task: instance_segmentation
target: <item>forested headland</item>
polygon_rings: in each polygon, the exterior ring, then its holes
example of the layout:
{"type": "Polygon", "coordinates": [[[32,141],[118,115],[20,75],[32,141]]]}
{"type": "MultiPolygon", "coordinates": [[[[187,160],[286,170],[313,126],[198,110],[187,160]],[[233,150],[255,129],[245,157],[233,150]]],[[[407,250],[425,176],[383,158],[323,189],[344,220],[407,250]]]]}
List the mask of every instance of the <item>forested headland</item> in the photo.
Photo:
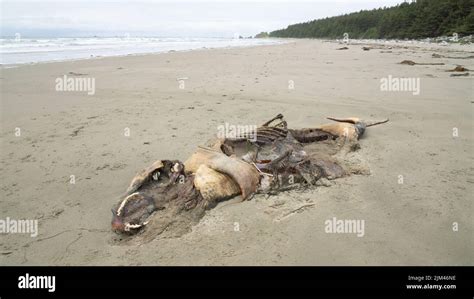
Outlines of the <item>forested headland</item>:
{"type": "Polygon", "coordinates": [[[456,33],[460,36],[464,36],[474,34],[474,0],[419,0],[411,3],[403,3],[396,6],[362,11],[339,16],[326,18],[288,26],[286,29],[277,30],[269,33],[269,37],[304,38],[342,38],[346,32],[350,38],[363,39],[417,39],[452,35],[456,33]]]}

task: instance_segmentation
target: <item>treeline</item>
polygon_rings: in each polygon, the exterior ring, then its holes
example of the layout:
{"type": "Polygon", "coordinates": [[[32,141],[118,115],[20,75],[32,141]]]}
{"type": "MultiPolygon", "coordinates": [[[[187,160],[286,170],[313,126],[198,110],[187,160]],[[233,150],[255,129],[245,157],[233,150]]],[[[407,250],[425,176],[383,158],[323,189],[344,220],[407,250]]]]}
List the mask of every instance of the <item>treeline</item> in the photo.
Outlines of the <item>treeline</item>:
{"type": "Polygon", "coordinates": [[[419,0],[412,3],[403,3],[393,7],[376,9],[368,11],[364,11],[297,24],[289,26],[285,29],[270,32],[270,37],[313,38],[342,38],[344,33],[348,33],[350,38],[359,38],[374,39],[378,38],[391,39],[412,39],[443,36],[456,33],[460,36],[474,34],[474,0],[419,0]]]}

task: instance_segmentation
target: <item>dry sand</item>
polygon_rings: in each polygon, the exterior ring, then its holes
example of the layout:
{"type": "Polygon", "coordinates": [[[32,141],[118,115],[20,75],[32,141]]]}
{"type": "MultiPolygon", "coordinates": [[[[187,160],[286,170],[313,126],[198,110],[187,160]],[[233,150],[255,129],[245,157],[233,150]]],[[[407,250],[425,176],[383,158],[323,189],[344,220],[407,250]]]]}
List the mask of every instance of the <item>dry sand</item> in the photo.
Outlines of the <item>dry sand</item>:
{"type": "Polygon", "coordinates": [[[335,50],[343,45],[334,42],[299,40],[287,44],[240,49],[215,49],[30,65],[1,70],[1,186],[0,219],[39,219],[39,235],[35,238],[22,234],[0,235],[0,265],[473,265],[473,100],[473,77],[450,77],[448,70],[460,64],[473,71],[474,59],[432,58],[433,53],[457,57],[474,55],[472,47],[438,47],[395,44],[393,49],[362,50],[360,45],[348,45],[349,50],[335,50]],[[325,116],[356,116],[366,119],[391,118],[388,124],[370,129],[361,141],[360,155],[371,169],[371,175],[357,175],[333,181],[331,187],[319,187],[304,191],[292,191],[269,197],[259,195],[244,203],[223,203],[208,213],[192,231],[180,237],[161,238],[142,245],[124,245],[114,242],[114,234],[110,231],[111,207],[116,203],[136,172],[158,159],[185,159],[198,146],[216,134],[217,126],[227,122],[233,124],[259,124],[280,112],[284,114],[291,127],[311,127],[325,122],[325,116]],[[90,97],[84,92],[55,92],[55,79],[70,72],[80,73],[96,79],[96,94],[90,97]],[[421,94],[416,96],[409,92],[381,92],[379,79],[390,76],[421,78],[421,94]],[[365,220],[365,236],[360,238],[353,234],[326,234],[324,221],[331,218],[365,220]],[[404,59],[422,62],[444,62],[443,66],[419,65],[411,66],[397,64],[404,59]],[[188,77],[184,89],[178,89],[180,77],[188,77]],[[15,128],[21,128],[21,137],[15,137],[15,128]],[[289,80],[294,80],[294,90],[288,89],[289,80]],[[130,128],[130,137],[124,136],[124,128],[130,128]],[[70,175],[75,175],[76,184],[70,184],[70,175]],[[459,231],[453,231],[453,222],[458,222],[459,231]],[[453,138],[453,128],[457,128],[459,136],[453,138]]]}

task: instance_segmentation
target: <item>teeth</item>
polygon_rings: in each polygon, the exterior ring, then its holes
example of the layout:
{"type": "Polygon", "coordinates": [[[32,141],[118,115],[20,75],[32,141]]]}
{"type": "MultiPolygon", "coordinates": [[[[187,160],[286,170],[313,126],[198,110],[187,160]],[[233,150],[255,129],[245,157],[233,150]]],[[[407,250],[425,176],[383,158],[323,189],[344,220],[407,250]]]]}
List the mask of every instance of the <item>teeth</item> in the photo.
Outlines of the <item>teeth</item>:
{"type": "Polygon", "coordinates": [[[132,197],[139,194],[140,193],[136,192],[126,197],[122,202],[118,210],[117,211],[117,216],[120,216],[121,212],[125,205],[131,197],[132,197]]]}
{"type": "Polygon", "coordinates": [[[175,172],[179,172],[179,163],[175,163],[172,169],[174,173],[175,172]]]}
{"type": "Polygon", "coordinates": [[[138,224],[134,224],[126,223],[124,229],[124,230],[128,232],[129,231],[131,230],[129,229],[136,229],[146,225],[149,223],[149,220],[145,222],[142,225],[138,224]]]}
{"type": "Polygon", "coordinates": [[[141,227],[143,225],[135,224],[126,223],[124,229],[124,230],[128,232],[129,231],[131,230],[129,229],[136,229],[141,227]]]}
{"type": "Polygon", "coordinates": [[[153,180],[156,180],[154,181],[158,180],[159,176],[160,176],[160,172],[158,171],[154,174],[153,175],[153,180]]]}

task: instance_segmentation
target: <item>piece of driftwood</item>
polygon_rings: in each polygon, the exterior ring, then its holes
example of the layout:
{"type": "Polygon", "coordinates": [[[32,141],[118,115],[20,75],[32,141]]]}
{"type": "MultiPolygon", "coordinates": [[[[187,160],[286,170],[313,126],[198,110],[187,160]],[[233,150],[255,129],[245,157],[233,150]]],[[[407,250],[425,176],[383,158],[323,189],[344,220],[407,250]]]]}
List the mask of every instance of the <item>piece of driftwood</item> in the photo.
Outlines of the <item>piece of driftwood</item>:
{"type": "Polygon", "coordinates": [[[450,77],[468,77],[469,75],[469,73],[463,73],[459,74],[451,74],[450,77]]]}
{"type": "Polygon", "coordinates": [[[457,59],[474,59],[474,55],[466,56],[447,56],[435,53],[433,53],[432,56],[434,58],[440,58],[457,59]]]}
{"type": "Polygon", "coordinates": [[[445,72],[467,72],[470,70],[460,65],[459,65],[457,66],[453,69],[452,70],[448,70],[445,72]]]}
{"type": "Polygon", "coordinates": [[[412,66],[417,65],[446,65],[443,63],[417,63],[413,61],[409,60],[405,60],[399,63],[403,65],[408,65],[412,66]]]}

